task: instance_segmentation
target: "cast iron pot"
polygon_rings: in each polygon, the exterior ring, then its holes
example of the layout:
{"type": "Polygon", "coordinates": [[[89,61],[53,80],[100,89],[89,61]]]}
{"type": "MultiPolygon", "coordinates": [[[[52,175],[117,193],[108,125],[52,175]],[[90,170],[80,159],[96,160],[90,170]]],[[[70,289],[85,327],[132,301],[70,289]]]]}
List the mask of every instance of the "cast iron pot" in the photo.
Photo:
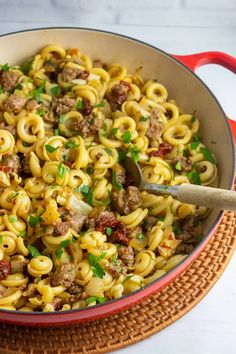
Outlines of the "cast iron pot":
{"type": "MultiPolygon", "coordinates": [[[[170,55],[148,44],[117,34],[96,30],[77,28],[49,28],[29,30],[5,35],[0,38],[0,63],[7,63],[11,65],[22,62],[36,53],[49,44],[58,44],[66,48],[77,47],[83,52],[95,59],[100,58],[106,62],[119,62],[125,65],[131,72],[143,65],[142,75],[146,78],[156,78],[168,88],[169,97],[175,99],[185,112],[196,112],[196,116],[200,121],[200,135],[203,141],[214,153],[218,162],[219,178],[219,188],[232,189],[234,181],[235,163],[235,150],[232,132],[236,135],[236,125],[233,121],[229,122],[216,98],[208,88],[193,72],[198,66],[210,63],[220,64],[236,74],[236,59],[226,54],[218,52],[208,52],[184,56],[170,55]]],[[[161,278],[133,293],[97,306],[84,309],[50,313],[34,313],[0,310],[0,321],[5,323],[21,325],[42,326],[55,326],[90,321],[116,313],[129,307],[145,299],[168,284],[184,271],[199,254],[209,241],[222,217],[224,212],[214,210],[204,222],[204,237],[200,243],[184,261],[161,278]]]]}

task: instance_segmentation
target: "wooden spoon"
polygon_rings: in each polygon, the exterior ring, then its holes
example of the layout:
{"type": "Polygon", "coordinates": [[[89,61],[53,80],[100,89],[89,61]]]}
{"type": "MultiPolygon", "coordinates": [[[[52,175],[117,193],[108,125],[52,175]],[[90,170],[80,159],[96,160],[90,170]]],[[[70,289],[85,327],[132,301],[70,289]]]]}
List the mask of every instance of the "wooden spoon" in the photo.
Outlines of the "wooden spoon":
{"type": "Polygon", "coordinates": [[[228,190],[210,187],[191,184],[184,183],[180,185],[169,186],[152,183],[148,183],[144,182],[141,170],[138,164],[135,163],[130,157],[126,157],[123,164],[126,170],[132,179],[134,183],[134,185],[138,187],[140,191],[145,191],[149,192],[153,194],[162,195],[170,195],[177,199],[181,202],[195,205],[224,210],[229,210],[236,211],[236,192],[228,190]]]}

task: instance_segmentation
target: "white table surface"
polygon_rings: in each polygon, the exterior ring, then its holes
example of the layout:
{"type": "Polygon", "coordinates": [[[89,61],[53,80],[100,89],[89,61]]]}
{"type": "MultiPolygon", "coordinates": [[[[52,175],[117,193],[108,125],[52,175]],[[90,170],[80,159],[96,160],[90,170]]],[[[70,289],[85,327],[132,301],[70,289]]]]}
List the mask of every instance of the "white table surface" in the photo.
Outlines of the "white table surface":
{"type": "MultiPolygon", "coordinates": [[[[45,0],[38,1],[28,0],[0,0],[0,34],[33,27],[62,26],[81,26],[112,31],[128,35],[143,40],[171,53],[185,54],[201,51],[214,50],[223,51],[236,56],[236,0],[168,0],[164,1],[156,0],[117,0],[113,1],[99,0],[53,0],[49,1],[45,0]]],[[[143,341],[116,352],[118,353],[133,353],[140,354],[146,352],[150,353],[179,354],[236,354],[236,256],[235,254],[221,278],[207,296],[191,311],[178,321],[159,333],[143,341]]],[[[213,65],[199,69],[198,74],[203,79],[216,95],[228,115],[236,119],[236,76],[221,67],[213,65]]]]}

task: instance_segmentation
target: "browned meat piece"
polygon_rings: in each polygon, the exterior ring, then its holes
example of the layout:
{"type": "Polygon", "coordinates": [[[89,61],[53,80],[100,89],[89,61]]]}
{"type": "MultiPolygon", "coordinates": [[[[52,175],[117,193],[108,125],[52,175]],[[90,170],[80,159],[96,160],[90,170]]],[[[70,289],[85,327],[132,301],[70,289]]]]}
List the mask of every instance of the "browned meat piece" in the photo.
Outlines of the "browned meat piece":
{"type": "Polygon", "coordinates": [[[152,216],[148,216],[146,217],[145,217],[142,223],[142,228],[144,232],[148,232],[151,228],[157,224],[157,220],[156,217],[152,216]]]}
{"type": "Polygon", "coordinates": [[[176,238],[183,241],[183,243],[188,243],[188,244],[192,243],[195,244],[197,236],[201,234],[202,232],[202,230],[201,223],[193,217],[191,218],[182,220],[180,223],[180,229],[181,231],[179,235],[176,235],[176,238]]]}
{"type": "Polygon", "coordinates": [[[155,109],[152,113],[149,120],[149,127],[146,134],[149,139],[156,140],[162,136],[164,126],[163,124],[160,120],[160,114],[159,110],[155,109]]]}
{"type": "Polygon", "coordinates": [[[0,129],[3,129],[9,131],[15,138],[17,135],[16,126],[8,125],[6,125],[6,124],[2,122],[1,124],[0,122],[0,129]]]}
{"type": "Polygon", "coordinates": [[[59,222],[61,221],[57,221],[52,224],[54,227],[54,232],[58,235],[63,235],[67,233],[70,227],[70,223],[69,221],[65,221],[59,222]]]}
{"type": "Polygon", "coordinates": [[[10,91],[14,89],[16,85],[20,75],[19,74],[19,73],[12,71],[3,71],[1,72],[0,73],[0,87],[1,85],[3,89],[7,91],[10,91]]]}
{"type": "Polygon", "coordinates": [[[184,172],[188,172],[191,171],[192,167],[192,164],[190,159],[186,157],[182,156],[179,156],[172,160],[172,163],[176,170],[184,172]],[[176,163],[177,164],[179,165],[177,169],[176,167],[176,163]]]}
{"type": "Polygon", "coordinates": [[[129,83],[124,81],[120,81],[120,83],[113,86],[111,90],[110,97],[110,103],[113,111],[114,111],[119,108],[122,103],[127,100],[127,94],[130,89],[130,85],[129,83]]]}
{"type": "Polygon", "coordinates": [[[87,116],[91,114],[93,108],[92,107],[89,100],[85,98],[83,98],[83,105],[82,112],[84,116],[87,116]]]}
{"type": "Polygon", "coordinates": [[[112,233],[109,237],[109,242],[114,243],[120,243],[127,244],[129,243],[129,239],[127,237],[127,231],[124,224],[117,220],[112,212],[104,211],[106,212],[102,212],[96,220],[95,223],[95,228],[96,230],[102,232],[104,235],[106,232],[106,228],[109,227],[112,229],[112,233]]]}
{"type": "Polygon", "coordinates": [[[132,247],[130,246],[120,246],[118,249],[118,253],[119,257],[127,267],[132,267],[134,263],[134,252],[132,247]]]}
{"type": "Polygon", "coordinates": [[[128,232],[127,237],[130,239],[135,238],[140,234],[142,234],[142,228],[138,226],[132,229],[128,229],[128,232]]]}
{"type": "Polygon", "coordinates": [[[4,156],[1,162],[0,163],[0,170],[4,171],[5,172],[11,172],[19,174],[19,173],[21,169],[20,159],[18,155],[16,154],[12,154],[9,156],[4,156]]]}
{"type": "Polygon", "coordinates": [[[52,108],[57,115],[64,114],[65,114],[71,110],[75,103],[75,99],[71,98],[64,96],[66,97],[58,98],[54,98],[52,104],[52,108]]]}
{"type": "Polygon", "coordinates": [[[26,154],[24,154],[24,156],[22,160],[22,171],[24,174],[31,175],[30,163],[29,162],[30,158],[30,154],[28,153],[26,154]]]}
{"type": "Polygon", "coordinates": [[[116,278],[119,278],[121,274],[125,275],[127,272],[127,268],[122,261],[123,260],[118,259],[113,262],[111,262],[106,266],[106,270],[111,273],[112,276],[116,278]]]}
{"type": "Polygon", "coordinates": [[[80,285],[73,282],[67,289],[67,292],[71,293],[69,294],[77,295],[81,295],[83,291],[83,287],[80,285]]]}
{"type": "Polygon", "coordinates": [[[87,218],[86,216],[81,214],[80,212],[76,212],[72,210],[70,210],[68,218],[68,220],[70,224],[70,228],[72,228],[75,232],[79,233],[81,230],[87,218]]]}
{"type": "Polygon", "coordinates": [[[158,148],[158,150],[153,151],[148,155],[155,157],[159,157],[164,158],[166,154],[170,153],[172,151],[173,147],[171,144],[167,143],[161,143],[158,148]]]}
{"type": "Polygon", "coordinates": [[[45,73],[51,80],[56,81],[57,79],[58,72],[59,68],[60,60],[58,60],[55,58],[51,58],[51,60],[47,60],[49,61],[45,62],[44,67],[45,73]]]}
{"type": "Polygon", "coordinates": [[[7,290],[4,286],[0,285],[0,299],[3,295],[4,297],[4,295],[7,290]]]}
{"type": "Polygon", "coordinates": [[[54,124],[58,123],[58,117],[55,117],[52,112],[50,112],[48,108],[43,107],[41,107],[45,109],[45,113],[42,117],[45,122],[47,123],[54,124]]]}
{"type": "Polygon", "coordinates": [[[26,110],[31,112],[32,111],[37,110],[40,106],[35,99],[31,99],[27,101],[26,104],[26,110]]]}
{"type": "Polygon", "coordinates": [[[53,306],[53,308],[55,311],[59,311],[61,307],[61,305],[62,299],[58,297],[54,297],[53,299],[49,304],[53,306]]]}
{"type": "Polygon", "coordinates": [[[107,64],[102,62],[100,59],[97,59],[93,61],[93,67],[98,68],[102,68],[106,70],[108,70],[108,68],[107,64]]]}
{"type": "Polygon", "coordinates": [[[69,229],[70,228],[71,228],[78,233],[80,232],[87,218],[87,217],[83,215],[79,212],[76,212],[72,210],[68,211],[64,208],[59,208],[59,212],[61,215],[62,222],[54,222],[53,224],[55,233],[59,235],[65,234],[69,229]]]}
{"type": "Polygon", "coordinates": [[[66,288],[70,286],[74,281],[76,276],[76,271],[75,266],[71,263],[67,263],[69,264],[63,264],[58,267],[55,272],[52,276],[51,280],[52,286],[56,286],[61,285],[65,286],[66,288]]]}
{"type": "Polygon", "coordinates": [[[24,106],[26,102],[26,99],[20,96],[13,94],[11,94],[3,103],[3,110],[4,110],[11,113],[16,114],[17,114],[21,111],[24,106]]]}
{"type": "Polygon", "coordinates": [[[75,68],[68,67],[64,67],[61,74],[62,74],[62,80],[66,82],[70,82],[75,79],[81,79],[86,80],[88,78],[89,74],[89,72],[87,71],[83,71],[79,69],[75,68]]]}
{"type": "Polygon", "coordinates": [[[138,188],[133,186],[129,186],[126,191],[123,189],[119,191],[115,190],[112,191],[111,196],[112,207],[121,214],[125,214],[126,215],[137,209],[137,208],[141,206],[142,202],[138,188]]]}
{"type": "Polygon", "coordinates": [[[36,289],[35,284],[31,284],[33,283],[29,284],[27,288],[23,294],[23,296],[28,297],[30,298],[35,296],[36,292],[36,289]]]}
{"type": "Polygon", "coordinates": [[[194,248],[194,245],[192,244],[186,243],[182,243],[178,245],[175,251],[175,254],[187,254],[191,253],[194,248]]]}
{"type": "Polygon", "coordinates": [[[11,261],[10,263],[12,270],[13,273],[23,273],[23,269],[26,264],[27,264],[27,260],[21,255],[14,255],[11,257],[11,261]]]}
{"type": "Polygon", "coordinates": [[[92,135],[102,128],[103,124],[103,119],[101,119],[97,117],[93,117],[89,116],[89,117],[80,121],[76,120],[73,120],[71,126],[71,130],[75,131],[73,132],[78,132],[81,136],[85,138],[92,135]]]}
{"type": "Polygon", "coordinates": [[[5,260],[1,260],[0,263],[0,281],[6,279],[9,274],[11,274],[11,267],[9,262],[5,260]]]}
{"type": "Polygon", "coordinates": [[[120,184],[124,185],[126,182],[126,178],[125,169],[120,164],[116,163],[113,168],[113,171],[117,172],[116,173],[116,181],[120,184]]]}
{"type": "Polygon", "coordinates": [[[85,223],[85,227],[88,229],[95,229],[96,225],[96,219],[94,218],[88,218],[85,223]]]}

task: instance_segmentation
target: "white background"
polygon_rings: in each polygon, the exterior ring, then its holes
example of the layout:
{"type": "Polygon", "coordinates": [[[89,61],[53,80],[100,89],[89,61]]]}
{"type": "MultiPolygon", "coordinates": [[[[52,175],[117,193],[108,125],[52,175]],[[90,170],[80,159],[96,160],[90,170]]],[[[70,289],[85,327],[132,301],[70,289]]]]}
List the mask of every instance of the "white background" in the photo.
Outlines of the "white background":
{"type": "MultiPolygon", "coordinates": [[[[53,26],[79,26],[95,28],[117,32],[137,38],[152,44],[170,53],[184,54],[210,50],[218,50],[236,56],[236,0],[120,0],[53,0],[49,1],[45,0],[36,1],[32,0],[0,0],[0,34],[27,28],[53,26]]],[[[116,353],[123,354],[138,353],[185,354],[236,354],[236,255],[235,255],[222,277],[207,296],[190,312],[177,322],[161,332],[143,341],[119,351],[116,353]]],[[[236,119],[236,76],[221,67],[213,65],[199,69],[198,74],[208,85],[216,95],[228,115],[236,119]]]]}

